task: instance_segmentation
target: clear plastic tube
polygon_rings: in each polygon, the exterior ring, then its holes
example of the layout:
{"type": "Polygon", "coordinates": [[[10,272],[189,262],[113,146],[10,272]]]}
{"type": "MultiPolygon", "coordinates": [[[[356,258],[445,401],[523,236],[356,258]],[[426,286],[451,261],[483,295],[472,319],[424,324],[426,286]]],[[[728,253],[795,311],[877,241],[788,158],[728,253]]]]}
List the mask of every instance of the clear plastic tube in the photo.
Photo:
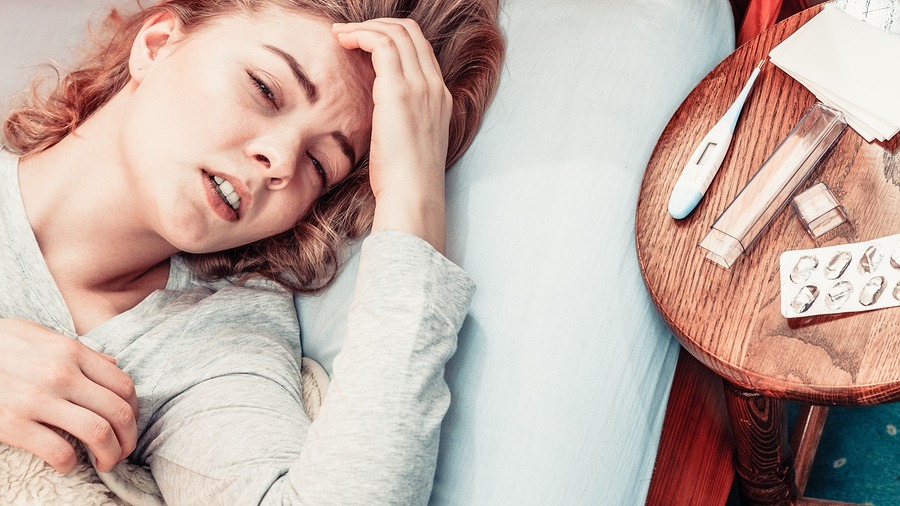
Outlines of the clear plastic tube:
{"type": "Polygon", "coordinates": [[[846,123],[840,112],[817,102],[805,114],[724,212],[714,223],[710,231],[699,243],[699,247],[704,250],[708,259],[727,269],[733,265],[741,254],[748,250],[777,213],[788,201],[795,191],[844,131],[846,123]]]}

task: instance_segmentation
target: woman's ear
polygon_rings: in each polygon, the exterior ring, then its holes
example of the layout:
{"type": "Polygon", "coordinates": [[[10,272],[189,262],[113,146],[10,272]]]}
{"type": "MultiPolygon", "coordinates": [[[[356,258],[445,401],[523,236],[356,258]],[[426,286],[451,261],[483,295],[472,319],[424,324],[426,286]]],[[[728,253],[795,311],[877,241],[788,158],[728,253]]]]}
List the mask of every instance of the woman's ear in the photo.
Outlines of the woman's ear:
{"type": "Polygon", "coordinates": [[[133,80],[139,84],[144,78],[152,65],[156,62],[163,52],[171,49],[173,45],[181,36],[178,19],[171,12],[162,12],[153,16],[146,21],[138,33],[133,43],[129,60],[129,71],[133,80]]]}

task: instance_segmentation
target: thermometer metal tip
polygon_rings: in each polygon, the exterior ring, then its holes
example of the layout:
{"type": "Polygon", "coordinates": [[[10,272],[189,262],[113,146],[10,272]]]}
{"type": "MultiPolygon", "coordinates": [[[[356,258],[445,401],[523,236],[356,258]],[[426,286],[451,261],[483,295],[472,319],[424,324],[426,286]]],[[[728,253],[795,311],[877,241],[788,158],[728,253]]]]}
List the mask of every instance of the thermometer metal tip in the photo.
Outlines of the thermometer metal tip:
{"type": "Polygon", "coordinates": [[[668,205],[668,212],[674,219],[682,219],[689,215],[701,200],[722,164],[731,142],[736,125],[747,98],[766,60],[762,59],[756,66],[736,99],[723,116],[698,144],[678,178],[672,191],[668,205]]]}

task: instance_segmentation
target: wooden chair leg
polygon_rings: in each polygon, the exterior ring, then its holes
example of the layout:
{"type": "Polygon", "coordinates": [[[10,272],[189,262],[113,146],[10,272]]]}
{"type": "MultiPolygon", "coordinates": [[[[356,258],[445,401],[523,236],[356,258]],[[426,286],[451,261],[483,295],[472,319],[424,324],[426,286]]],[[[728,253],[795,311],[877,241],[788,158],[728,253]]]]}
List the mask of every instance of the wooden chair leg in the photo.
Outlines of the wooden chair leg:
{"type": "Polygon", "coordinates": [[[811,469],[821,437],[828,412],[828,408],[823,406],[815,406],[803,405],[799,412],[791,441],[791,447],[794,458],[794,465],[798,495],[802,497],[806,487],[811,469]]]}

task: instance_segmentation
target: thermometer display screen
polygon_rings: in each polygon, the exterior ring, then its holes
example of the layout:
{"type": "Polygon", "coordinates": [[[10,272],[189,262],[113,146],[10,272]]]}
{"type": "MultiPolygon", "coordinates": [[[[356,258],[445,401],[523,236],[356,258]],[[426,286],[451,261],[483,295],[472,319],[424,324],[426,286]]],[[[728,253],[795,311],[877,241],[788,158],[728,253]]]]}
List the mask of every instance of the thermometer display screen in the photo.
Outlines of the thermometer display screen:
{"type": "Polygon", "coordinates": [[[713,149],[718,145],[715,143],[709,143],[704,149],[699,158],[697,162],[698,165],[704,165],[705,161],[707,161],[712,154],[713,149]]]}

